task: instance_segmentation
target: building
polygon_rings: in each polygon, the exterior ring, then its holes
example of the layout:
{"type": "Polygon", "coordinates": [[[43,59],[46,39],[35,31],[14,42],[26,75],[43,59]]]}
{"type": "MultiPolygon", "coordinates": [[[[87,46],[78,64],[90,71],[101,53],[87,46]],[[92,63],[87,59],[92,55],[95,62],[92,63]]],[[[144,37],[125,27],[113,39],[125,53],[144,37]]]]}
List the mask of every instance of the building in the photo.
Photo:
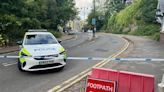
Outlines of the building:
{"type": "Polygon", "coordinates": [[[159,0],[159,4],[158,2],[159,6],[159,7],[162,13],[164,13],[164,0],[159,0]]]}
{"type": "Polygon", "coordinates": [[[157,10],[156,15],[157,18],[157,22],[163,24],[164,22],[164,0],[158,0],[157,10]]]}
{"type": "Polygon", "coordinates": [[[161,23],[162,27],[161,26],[160,38],[160,42],[163,46],[164,42],[164,0],[158,0],[157,10],[156,14],[157,20],[157,22],[161,23]]]}
{"type": "Polygon", "coordinates": [[[73,19],[75,20],[71,20],[65,25],[68,27],[72,29],[73,30],[80,31],[81,30],[81,26],[80,19],[78,18],[73,19]]]}

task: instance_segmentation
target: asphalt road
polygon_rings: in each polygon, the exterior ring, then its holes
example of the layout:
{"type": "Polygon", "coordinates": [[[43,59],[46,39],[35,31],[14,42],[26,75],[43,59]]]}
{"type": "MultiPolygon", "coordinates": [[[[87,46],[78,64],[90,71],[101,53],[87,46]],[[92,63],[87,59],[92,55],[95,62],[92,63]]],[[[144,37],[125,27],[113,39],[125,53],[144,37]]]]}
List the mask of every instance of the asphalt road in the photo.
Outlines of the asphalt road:
{"type": "MultiPolygon", "coordinates": [[[[86,69],[101,61],[94,61],[72,60],[68,60],[67,63],[66,67],[61,71],[57,72],[48,71],[40,72],[32,72],[34,73],[28,72],[20,72],[17,68],[17,67],[16,63],[17,59],[0,59],[0,92],[45,92],[49,89],[57,85],[81,72],[86,69]]],[[[98,57],[107,57],[115,53],[124,45],[124,41],[118,37],[114,36],[115,35],[103,34],[98,34],[98,38],[97,38],[93,41],[86,40],[88,39],[88,35],[83,33],[78,33],[76,37],[73,39],[65,41],[62,42],[62,44],[66,49],[68,53],[68,56],[72,56],[91,57],[89,56],[98,57]]],[[[17,55],[18,52],[11,52],[13,53],[9,53],[9,55],[17,55]]]]}

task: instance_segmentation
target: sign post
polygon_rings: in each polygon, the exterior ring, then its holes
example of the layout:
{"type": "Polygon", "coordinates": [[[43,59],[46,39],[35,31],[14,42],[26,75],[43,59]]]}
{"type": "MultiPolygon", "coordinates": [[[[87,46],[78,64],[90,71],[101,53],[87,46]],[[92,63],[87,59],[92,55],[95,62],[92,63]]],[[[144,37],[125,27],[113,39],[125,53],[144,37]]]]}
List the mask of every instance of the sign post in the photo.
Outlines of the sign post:
{"type": "Polygon", "coordinates": [[[95,37],[96,27],[96,18],[92,18],[93,31],[93,39],[95,37]]]}
{"type": "Polygon", "coordinates": [[[92,18],[92,25],[96,25],[96,18],[92,18]]]}
{"type": "Polygon", "coordinates": [[[87,81],[86,88],[86,92],[116,92],[116,82],[115,81],[111,81],[99,79],[92,78],[88,78],[87,81]]]}

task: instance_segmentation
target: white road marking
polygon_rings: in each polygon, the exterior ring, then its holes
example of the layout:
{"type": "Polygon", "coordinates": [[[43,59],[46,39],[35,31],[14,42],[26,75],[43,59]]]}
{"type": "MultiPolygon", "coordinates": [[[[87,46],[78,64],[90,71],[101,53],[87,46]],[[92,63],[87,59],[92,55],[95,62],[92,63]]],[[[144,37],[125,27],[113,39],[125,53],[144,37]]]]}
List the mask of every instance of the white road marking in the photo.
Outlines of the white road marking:
{"type": "Polygon", "coordinates": [[[2,65],[6,67],[9,66],[17,64],[17,62],[13,63],[2,63],[2,65]]]}

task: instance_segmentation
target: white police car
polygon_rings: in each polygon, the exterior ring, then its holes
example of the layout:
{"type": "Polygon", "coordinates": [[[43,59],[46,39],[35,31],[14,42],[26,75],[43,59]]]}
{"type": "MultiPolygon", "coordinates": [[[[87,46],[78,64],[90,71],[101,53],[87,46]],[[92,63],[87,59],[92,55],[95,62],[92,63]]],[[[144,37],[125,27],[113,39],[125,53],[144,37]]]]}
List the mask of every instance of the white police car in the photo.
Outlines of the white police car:
{"type": "Polygon", "coordinates": [[[30,30],[27,32],[26,32],[22,43],[18,42],[18,43],[20,46],[21,47],[19,53],[18,66],[19,70],[28,71],[33,71],[44,70],[57,68],[59,69],[63,69],[63,68],[66,64],[66,54],[65,50],[59,43],[52,33],[48,32],[46,31],[48,30],[41,30],[37,29],[39,30],[30,30]]]}

